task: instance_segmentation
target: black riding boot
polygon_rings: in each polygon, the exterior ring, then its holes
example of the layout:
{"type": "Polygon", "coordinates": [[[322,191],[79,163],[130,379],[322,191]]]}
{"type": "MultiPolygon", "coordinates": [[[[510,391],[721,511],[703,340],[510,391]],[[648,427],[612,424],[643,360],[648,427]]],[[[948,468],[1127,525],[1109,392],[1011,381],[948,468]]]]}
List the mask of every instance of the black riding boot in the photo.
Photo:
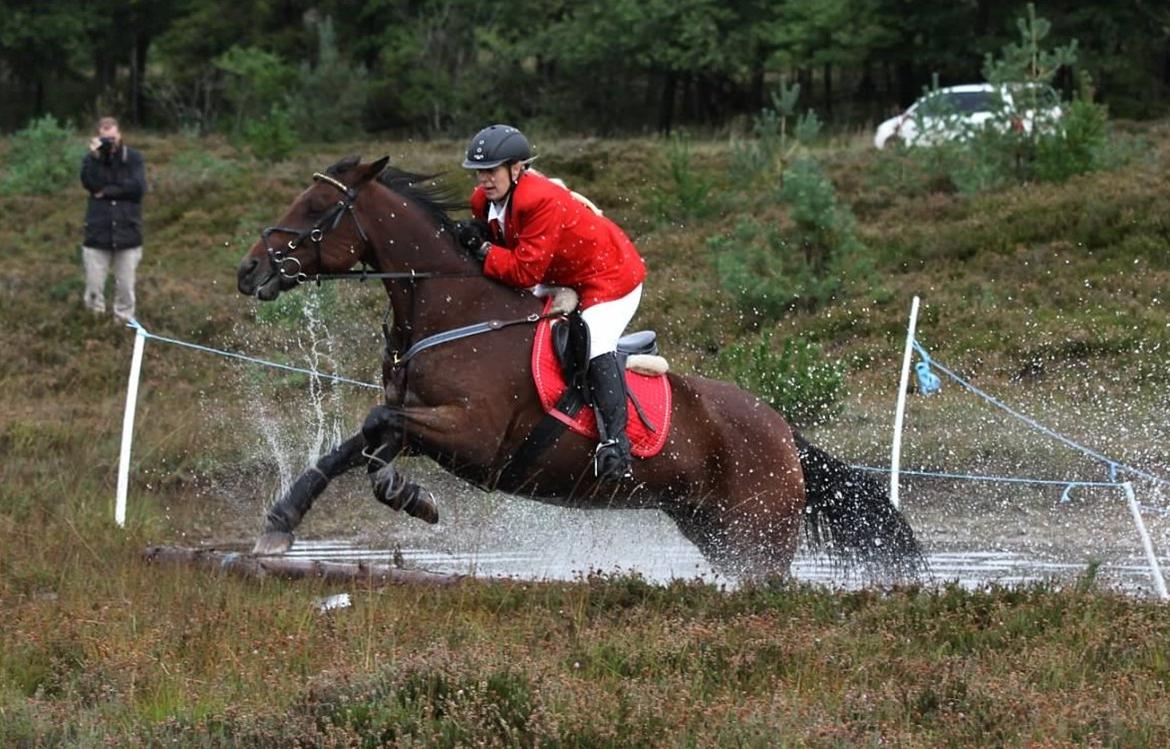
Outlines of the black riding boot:
{"type": "Polygon", "coordinates": [[[620,480],[631,476],[631,459],[630,444],[626,434],[626,425],[628,416],[627,395],[625,377],[616,353],[611,352],[592,359],[589,364],[588,378],[600,436],[600,442],[595,453],[594,464],[596,476],[609,480],[620,480]]]}

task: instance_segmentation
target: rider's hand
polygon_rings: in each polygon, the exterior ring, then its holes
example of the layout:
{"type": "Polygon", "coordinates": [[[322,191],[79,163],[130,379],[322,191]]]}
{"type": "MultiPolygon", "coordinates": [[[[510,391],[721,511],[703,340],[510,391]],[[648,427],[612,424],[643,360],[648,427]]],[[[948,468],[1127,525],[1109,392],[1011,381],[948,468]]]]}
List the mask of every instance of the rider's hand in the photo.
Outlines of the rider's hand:
{"type": "Polygon", "coordinates": [[[486,223],[477,219],[458,220],[454,226],[454,232],[457,242],[462,247],[477,260],[482,262],[490,248],[489,229],[486,223]]]}

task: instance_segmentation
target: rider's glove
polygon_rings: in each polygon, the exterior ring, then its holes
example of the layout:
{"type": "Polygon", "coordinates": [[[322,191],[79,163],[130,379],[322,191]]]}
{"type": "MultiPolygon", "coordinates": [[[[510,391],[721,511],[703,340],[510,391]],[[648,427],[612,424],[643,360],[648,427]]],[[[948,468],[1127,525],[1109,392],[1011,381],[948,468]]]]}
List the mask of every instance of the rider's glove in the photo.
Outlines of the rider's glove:
{"type": "Polygon", "coordinates": [[[474,258],[479,262],[483,261],[491,247],[488,225],[481,220],[475,219],[458,220],[454,226],[454,232],[457,242],[474,258]]]}

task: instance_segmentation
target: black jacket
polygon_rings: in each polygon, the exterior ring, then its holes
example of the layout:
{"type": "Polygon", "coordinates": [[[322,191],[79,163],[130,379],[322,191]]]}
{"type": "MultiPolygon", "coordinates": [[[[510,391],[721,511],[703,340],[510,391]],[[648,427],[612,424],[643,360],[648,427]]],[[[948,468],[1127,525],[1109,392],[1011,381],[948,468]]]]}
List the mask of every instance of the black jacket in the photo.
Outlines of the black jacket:
{"type": "Polygon", "coordinates": [[[90,151],[84,158],[81,171],[81,181],[90,195],[86,212],[84,245],[95,249],[118,250],[142,246],[141,200],[146,190],[144,157],[136,150],[123,145],[118,149],[103,157],[90,151]],[[95,196],[99,191],[103,194],[100,198],[95,196]]]}

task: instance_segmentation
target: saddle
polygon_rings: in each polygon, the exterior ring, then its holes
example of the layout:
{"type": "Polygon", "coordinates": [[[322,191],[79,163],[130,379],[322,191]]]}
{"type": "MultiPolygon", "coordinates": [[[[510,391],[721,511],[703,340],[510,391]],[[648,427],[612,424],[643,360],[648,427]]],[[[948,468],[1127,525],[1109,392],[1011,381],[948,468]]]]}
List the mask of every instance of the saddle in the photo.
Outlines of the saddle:
{"type": "MultiPolygon", "coordinates": [[[[552,346],[560,365],[565,382],[571,388],[578,389],[588,403],[587,373],[589,361],[590,337],[588,327],[578,310],[574,310],[563,320],[552,325],[552,346]]],[[[623,369],[629,368],[639,372],[639,367],[630,367],[630,356],[659,356],[656,331],[644,330],[628,334],[620,338],[617,345],[617,354],[623,369]]],[[[660,372],[643,372],[647,374],[660,374],[660,372]]]]}
{"type": "MultiPolygon", "coordinates": [[[[587,375],[589,344],[588,327],[578,312],[565,312],[563,307],[557,320],[547,318],[538,323],[533,343],[532,366],[534,381],[545,415],[524,440],[504,461],[491,485],[526,475],[541,453],[556,441],[566,430],[596,440],[598,435],[593,409],[584,407],[590,402],[587,375]]],[[[619,358],[625,363],[628,397],[631,405],[627,427],[633,456],[643,458],[653,457],[663,449],[668,438],[671,419],[671,384],[665,374],[668,368],[665,360],[658,356],[656,335],[651,331],[642,331],[622,337],[618,347],[619,358]]],[[[546,315],[553,306],[551,299],[544,309],[546,315]]]]}

